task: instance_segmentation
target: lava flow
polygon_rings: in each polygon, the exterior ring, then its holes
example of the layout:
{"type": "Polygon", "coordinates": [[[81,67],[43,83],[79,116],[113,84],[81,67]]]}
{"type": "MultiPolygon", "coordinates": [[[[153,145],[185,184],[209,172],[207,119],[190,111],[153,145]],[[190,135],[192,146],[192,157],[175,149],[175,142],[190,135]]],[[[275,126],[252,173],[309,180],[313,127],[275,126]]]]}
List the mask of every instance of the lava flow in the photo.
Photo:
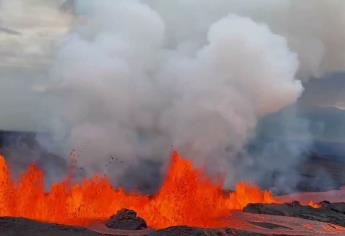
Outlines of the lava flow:
{"type": "Polygon", "coordinates": [[[134,193],[128,193],[121,189],[116,189],[111,186],[109,178],[96,176],[76,184],[72,183],[69,178],[62,182],[52,185],[49,192],[44,192],[44,174],[36,165],[31,165],[18,181],[14,181],[4,158],[0,156],[0,216],[21,217],[47,222],[71,225],[84,225],[108,218],[122,208],[134,209],[140,216],[144,218],[151,227],[160,228],[177,225],[183,225],[205,227],[213,227],[220,226],[221,219],[230,215],[232,211],[242,209],[249,203],[270,203],[275,202],[270,192],[262,191],[258,188],[244,183],[238,184],[235,191],[231,193],[224,193],[222,183],[213,181],[200,170],[193,167],[192,163],[181,158],[178,153],[173,152],[171,162],[164,183],[157,194],[151,197],[134,193]]]}

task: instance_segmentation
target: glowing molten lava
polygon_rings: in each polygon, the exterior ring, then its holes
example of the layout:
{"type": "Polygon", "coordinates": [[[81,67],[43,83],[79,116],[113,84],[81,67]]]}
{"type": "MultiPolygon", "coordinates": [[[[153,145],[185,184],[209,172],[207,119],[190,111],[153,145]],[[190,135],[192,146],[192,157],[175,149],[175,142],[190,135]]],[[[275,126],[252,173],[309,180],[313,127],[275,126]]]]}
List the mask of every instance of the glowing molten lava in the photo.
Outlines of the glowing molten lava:
{"type": "Polygon", "coordinates": [[[308,204],[308,206],[309,206],[316,209],[321,208],[320,204],[316,203],[312,201],[311,200],[308,204]]]}
{"type": "Polygon", "coordinates": [[[127,193],[121,189],[114,189],[107,178],[95,176],[78,184],[72,184],[69,177],[63,182],[54,184],[49,192],[44,192],[44,176],[41,170],[33,164],[18,181],[12,181],[11,175],[4,158],[0,156],[0,216],[22,217],[47,222],[74,225],[83,225],[108,218],[122,208],[134,209],[140,216],[144,218],[151,227],[159,228],[177,225],[212,227],[220,226],[221,219],[228,216],[233,210],[241,210],[249,203],[270,203],[274,201],[270,193],[261,191],[256,187],[243,183],[237,185],[235,192],[226,194],[222,191],[222,184],[213,182],[199,170],[194,168],[191,162],[184,160],[175,152],[172,156],[171,164],[164,182],[159,192],[152,197],[131,193],[127,193]]]}

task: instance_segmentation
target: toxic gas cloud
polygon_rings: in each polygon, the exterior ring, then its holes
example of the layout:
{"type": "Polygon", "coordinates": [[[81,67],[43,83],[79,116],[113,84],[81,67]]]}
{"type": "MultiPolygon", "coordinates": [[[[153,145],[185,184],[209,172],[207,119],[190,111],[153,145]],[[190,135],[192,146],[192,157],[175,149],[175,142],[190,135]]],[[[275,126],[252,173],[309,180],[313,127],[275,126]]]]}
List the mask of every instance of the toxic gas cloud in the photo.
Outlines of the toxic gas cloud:
{"type": "MultiPolygon", "coordinates": [[[[40,118],[45,129],[52,134],[54,141],[39,140],[48,148],[65,156],[72,148],[78,152],[79,164],[89,172],[105,172],[113,178],[115,182],[121,180],[128,170],[143,162],[164,163],[171,149],[178,149],[185,156],[217,173],[227,173],[230,185],[244,176],[243,170],[250,164],[251,160],[245,148],[249,140],[254,137],[257,125],[260,120],[295,103],[303,92],[302,81],[345,69],[345,45],[344,16],[345,2],[334,0],[327,1],[271,0],[254,1],[248,0],[177,0],[171,1],[149,0],[103,1],[85,0],[76,1],[2,0],[0,10],[0,40],[5,43],[0,48],[3,53],[1,64],[5,65],[10,59],[17,65],[29,63],[34,69],[43,68],[47,72],[44,79],[30,85],[35,95],[39,94],[48,111],[40,118]],[[32,62],[32,52],[37,52],[45,63],[32,62]],[[28,36],[24,31],[29,29],[37,29],[28,36]],[[17,44],[27,50],[19,54],[17,44]],[[27,36],[12,35],[17,30],[27,36]],[[37,18],[37,12],[50,17],[37,18]],[[46,37],[39,37],[41,32],[46,32],[46,37]],[[116,161],[108,166],[109,158],[116,161]],[[15,25],[20,25],[22,29],[16,29],[15,25]]],[[[282,128],[282,135],[290,135],[291,126],[308,136],[307,125],[297,119],[282,128]]],[[[301,146],[293,147],[294,157],[281,156],[274,159],[276,163],[286,162],[287,167],[297,163],[301,146]]],[[[254,179],[259,177],[266,171],[267,165],[259,164],[254,179]]],[[[141,179],[146,178],[134,172],[140,171],[140,167],[130,173],[141,179]]]]}

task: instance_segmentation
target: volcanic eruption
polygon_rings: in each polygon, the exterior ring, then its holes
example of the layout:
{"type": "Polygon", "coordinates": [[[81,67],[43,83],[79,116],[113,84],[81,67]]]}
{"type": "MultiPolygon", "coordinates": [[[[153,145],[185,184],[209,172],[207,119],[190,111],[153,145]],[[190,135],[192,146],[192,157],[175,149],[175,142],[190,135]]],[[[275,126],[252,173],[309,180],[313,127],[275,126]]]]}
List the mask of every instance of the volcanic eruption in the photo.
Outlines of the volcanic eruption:
{"type": "Polygon", "coordinates": [[[99,0],[1,0],[0,6],[0,131],[0,179],[0,235],[13,229],[36,233],[53,228],[54,232],[68,230],[81,235],[107,234],[114,235],[184,235],[196,234],[239,235],[248,233],[288,235],[343,234],[345,225],[344,191],[338,188],[345,184],[344,163],[343,108],[344,93],[342,89],[345,66],[345,1],[317,0],[311,2],[295,0],[272,1],[230,0],[99,0]],[[327,191],[323,193],[303,191],[327,191]],[[73,149],[72,158],[67,158],[73,149]]]}
{"type": "Polygon", "coordinates": [[[69,177],[64,182],[54,184],[49,192],[44,192],[44,176],[41,170],[35,165],[30,166],[18,181],[12,180],[9,169],[3,157],[1,157],[0,188],[1,216],[22,217],[47,222],[74,225],[85,225],[109,218],[114,213],[123,208],[129,208],[134,210],[148,222],[149,226],[156,228],[162,228],[177,225],[184,225],[200,227],[211,227],[222,226],[222,219],[230,215],[232,211],[241,210],[249,203],[273,203],[274,199],[270,193],[245,183],[238,184],[235,191],[231,193],[224,193],[222,181],[214,182],[200,170],[194,168],[190,162],[182,159],[176,151],[171,156],[171,163],[162,186],[154,196],[147,196],[137,193],[128,193],[122,189],[114,189],[107,177],[97,176],[84,180],[80,183],[74,185],[69,177]]]}
{"type": "MultiPolygon", "coordinates": [[[[263,232],[248,224],[251,221],[260,221],[256,224],[269,225],[274,229],[277,227],[302,232],[306,235],[325,232],[332,234],[345,233],[345,228],[333,225],[317,225],[321,223],[305,222],[301,220],[297,223],[288,218],[276,219],[279,223],[266,223],[261,221],[275,221],[266,216],[257,217],[253,216],[239,216],[235,213],[241,212],[246,206],[247,212],[256,211],[255,204],[264,204],[259,213],[265,211],[264,205],[268,203],[266,211],[270,212],[270,204],[282,204],[284,200],[276,198],[268,191],[261,191],[258,187],[243,183],[239,183],[233,192],[224,192],[222,180],[213,181],[200,169],[195,168],[190,161],[185,160],[176,152],[172,152],[171,162],[160,190],[154,196],[149,196],[138,193],[129,193],[122,189],[113,188],[108,178],[103,176],[95,176],[89,179],[85,179],[79,183],[74,183],[69,175],[63,182],[53,184],[47,193],[44,189],[44,173],[36,166],[32,164],[19,180],[13,180],[9,169],[4,158],[0,156],[0,217],[11,217],[31,219],[44,223],[56,223],[65,225],[89,227],[94,231],[111,235],[118,235],[118,231],[106,231],[95,224],[106,220],[116,212],[120,214],[134,214],[138,213],[145,230],[147,221],[149,227],[153,229],[168,228],[162,235],[169,235],[170,226],[186,225],[193,227],[206,229],[232,227],[236,229],[257,232],[263,232]],[[129,208],[136,211],[121,210],[121,209],[129,208]]],[[[108,225],[114,227],[126,227],[130,224],[129,217],[125,215],[116,220],[122,220],[125,224],[113,223],[108,225]]],[[[310,201],[306,209],[323,209],[321,205],[310,201]]],[[[282,205],[272,205],[273,215],[277,214],[278,210],[273,209],[282,205]]],[[[317,213],[315,216],[317,220],[328,222],[328,218],[318,218],[317,213]]],[[[181,233],[185,228],[176,228],[175,235],[181,233]]],[[[342,220],[338,222],[333,219],[334,224],[345,224],[342,220]]],[[[126,231],[125,235],[132,235],[133,231],[126,231]]],[[[239,232],[234,235],[241,235],[239,232]]],[[[340,206],[345,208],[345,204],[340,206]]]]}

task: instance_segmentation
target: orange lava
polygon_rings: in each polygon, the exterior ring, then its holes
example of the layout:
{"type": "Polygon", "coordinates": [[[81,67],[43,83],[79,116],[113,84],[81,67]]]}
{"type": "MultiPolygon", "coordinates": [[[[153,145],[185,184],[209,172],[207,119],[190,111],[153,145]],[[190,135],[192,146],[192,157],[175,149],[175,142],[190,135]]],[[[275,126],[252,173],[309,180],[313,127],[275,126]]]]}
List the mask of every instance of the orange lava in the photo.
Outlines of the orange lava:
{"type": "Polygon", "coordinates": [[[316,203],[312,201],[311,200],[308,204],[309,207],[316,208],[316,209],[321,208],[320,204],[316,203]]]}
{"type": "Polygon", "coordinates": [[[139,215],[144,218],[151,227],[160,228],[177,225],[183,225],[205,227],[215,227],[220,226],[223,218],[229,216],[233,210],[241,210],[249,203],[270,203],[275,202],[270,192],[262,191],[257,187],[242,183],[237,185],[235,192],[225,194],[221,182],[214,182],[200,170],[193,167],[192,163],[181,158],[178,153],[173,152],[171,162],[164,183],[157,194],[151,197],[133,193],[128,193],[121,189],[116,189],[112,187],[109,180],[105,177],[96,176],[90,179],[86,179],[78,184],[72,183],[68,177],[64,182],[54,184],[49,192],[44,192],[44,174],[36,165],[31,165],[18,181],[11,179],[10,171],[4,158],[0,156],[0,216],[22,217],[41,221],[72,225],[86,225],[96,221],[106,219],[122,208],[134,209],[139,215]]]}

